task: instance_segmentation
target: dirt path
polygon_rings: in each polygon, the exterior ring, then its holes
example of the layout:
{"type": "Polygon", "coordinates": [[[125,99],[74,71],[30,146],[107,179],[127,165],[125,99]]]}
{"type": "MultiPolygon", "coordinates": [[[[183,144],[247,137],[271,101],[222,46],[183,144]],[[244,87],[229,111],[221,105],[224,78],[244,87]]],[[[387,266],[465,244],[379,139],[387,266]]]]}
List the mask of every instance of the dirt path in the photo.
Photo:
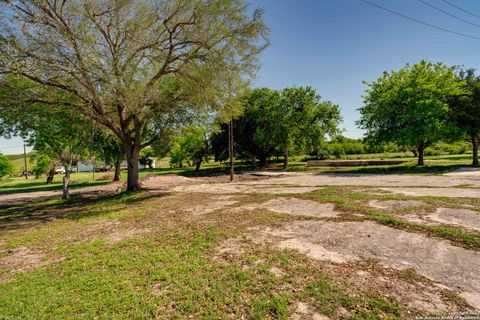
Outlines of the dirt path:
{"type": "Polygon", "coordinates": [[[327,186],[333,186],[378,187],[390,192],[401,194],[416,196],[468,197],[475,198],[480,197],[480,177],[475,170],[473,173],[469,171],[456,176],[434,175],[388,175],[366,174],[327,174],[305,173],[285,173],[281,176],[273,178],[267,178],[260,181],[238,181],[231,183],[197,183],[181,185],[173,188],[174,191],[185,192],[216,193],[220,194],[237,193],[300,193],[309,192],[327,186]]]}
{"type": "MultiPolygon", "coordinates": [[[[270,184],[308,186],[362,186],[395,187],[410,187],[414,186],[421,187],[453,187],[461,185],[470,185],[476,187],[480,187],[480,176],[477,171],[470,171],[463,173],[462,174],[452,175],[408,175],[388,174],[384,175],[378,174],[356,174],[334,173],[287,173],[282,177],[263,180],[261,184],[270,184]]],[[[254,184],[254,182],[245,182],[245,184],[254,184]]]]}

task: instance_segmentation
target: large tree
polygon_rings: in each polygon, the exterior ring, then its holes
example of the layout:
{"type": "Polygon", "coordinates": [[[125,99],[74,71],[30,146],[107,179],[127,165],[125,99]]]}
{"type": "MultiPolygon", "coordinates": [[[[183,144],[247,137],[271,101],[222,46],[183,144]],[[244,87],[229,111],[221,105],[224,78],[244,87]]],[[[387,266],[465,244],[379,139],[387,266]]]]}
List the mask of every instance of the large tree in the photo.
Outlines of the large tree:
{"type": "Polygon", "coordinates": [[[2,30],[0,30],[0,72],[23,77],[45,87],[53,88],[63,94],[32,96],[25,101],[68,106],[111,130],[121,141],[128,163],[128,190],[139,189],[138,162],[140,150],[149,145],[157,138],[158,129],[153,119],[185,109],[197,110],[215,102],[216,87],[221,87],[223,75],[232,72],[248,75],[256,66],[256,56],[266,44],[266,29],[259,10],[254,10],[251,18],[248,14],[248,9],[243,0],[161,0],[157,1],[139,0],[81,0],[77,1],[30,0],[4,1],[0,4],[2,30]]]}
{"type": "Polygon", "coordinates": [[[327,101],[323,101],[313,88],[309,87],[294,87],[282,89],[282,98],[279,110],[275,110],[278,114],[278,125],[277,129],[281,140],[284,158],[284,168],[288,167],[288,156],[291,149],[297,152],[308,152],[325,141],[326,137],[334,137],[339,131],[338,124],[342,121],[339,106],[327,101]]]}
{"type": "Polygon", "coordinates": [[[459,72],[459,80],[462,83],[465,93],[460,95],[454,96],[450,99],[450,110],[449,117],[460,131],[463,136],[469,139],[472,144],[472,166],[479,166],[478,152],[480,140],[480,77],[476,76],[473,69],[467,69],[469,70],[459,72]]]}
{"type": "Polygon", "coordinates": [[[434,63],[422,61],[413,65],[408,64],[399,71],[384,72],[380,78],[370,83],[364,82],[369,86],[364,97],[364,106],[360,108],[361,118],[357,123],[359,127],[366,130],[366,136],[369,141],[374,141],[378,143],[389,142],[394,142],[400,145],[415,148],[418,154],[418,165],[424,165],[424,149],[438,141],[445,135],[449,108],[448,103],[451,96],[462,93],[461,84],[457,79],[454,68],[446,66],[440,63],[434,63]]]}

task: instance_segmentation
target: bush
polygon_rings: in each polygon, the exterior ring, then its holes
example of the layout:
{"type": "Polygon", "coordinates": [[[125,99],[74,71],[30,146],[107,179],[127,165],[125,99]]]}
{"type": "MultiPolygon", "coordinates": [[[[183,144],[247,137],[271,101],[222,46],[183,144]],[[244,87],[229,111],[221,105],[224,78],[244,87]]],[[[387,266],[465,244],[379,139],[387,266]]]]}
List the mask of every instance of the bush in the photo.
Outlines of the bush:
{"type": "Polygon", "coordinates": [[[440,142],[432,146],[428,147],[425,151],[425,155],[439,155],[450,154],[448,155],[462,154],[466,153],[469,149],[471,145],[467,142],[463,141],[458,141],[452,143],[440,142]]]}
{"type": "Polygon", "coordinates": [[[54,161],[49,157],[44,155],[40,155],[42,156],[36,157],[36,162],[32,170],[34,174],[37,179],[43,174],[46,174],[52,167],[54,163],[54,161]]]}
{"type": "Polygon", "coordinates": [[[12,165],[7,157],[0,153],[0,178],[8,175],[12,174],[14,169],[12,165]]]}
{"type": "Polygon", "coordinates": [[[329,148],[330,154],[334,155],[337,159],[343,157],[346,153],[344,148],[342,144],[338,143],[335,142],[335,143],[330,144],[329,148]]]}

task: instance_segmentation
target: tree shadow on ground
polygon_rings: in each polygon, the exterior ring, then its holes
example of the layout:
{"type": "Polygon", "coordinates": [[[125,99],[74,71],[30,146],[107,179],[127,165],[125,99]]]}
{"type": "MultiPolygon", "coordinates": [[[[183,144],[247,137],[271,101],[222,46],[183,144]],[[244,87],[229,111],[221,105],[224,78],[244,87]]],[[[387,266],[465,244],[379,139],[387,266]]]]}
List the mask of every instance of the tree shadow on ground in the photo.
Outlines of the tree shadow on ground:
{"type": "MultiPolygon", "coordinates": [[[[194,167],[187,167],[174,169],[168,168],[162,168],[146,169],[142,170],[143,173],[160,175],[165,174],[174,174],[187,177],[198,177],[213,176],[224,175],[229,174],[229,168],[227,164],[226,166],[202,167],[198,170],[200,171],[195,171],[194,167]]],[[[235,171],[238,172],[252,171],[256,169],[253,166],[241,163],[237,163],[239,164],[235,164],[235,171]]]]}
{"type": "MultiPolygon", "coordinates": [[[[62,189],[62,183],[46,184],[42,181],[43,182],[28,182],[26,181],[22,183],[17,183],[11,186],[0,186],[0,195],[19,193],[35,192],[40,191],[53,191],[62,189]]],[[[70,189],[83,188],[83,187],[96,186],[104,185],[110,183],[110,181],[94,181],[76,182],[74,181],[69,184],[70,189]]]]}
{"type": "Polygon", "coordinates": [[[23,228],[27,228],[58,219],[65,219],[76,220],[89,217],[100,216],[117,212],[125,208],[125,205],[138,203],[154,197],[156,198],[168,195],[168,193],[158,194],[143,192],[132,193],[128,192],[119,193],[94,191],[89,193],[73,195],[71,199],[64,201],[59,200],[54,202],[42,200],[34,202],[30,202],[20,205],[10,207],[0,208],[0,231],[14,230],[23,228]]]}

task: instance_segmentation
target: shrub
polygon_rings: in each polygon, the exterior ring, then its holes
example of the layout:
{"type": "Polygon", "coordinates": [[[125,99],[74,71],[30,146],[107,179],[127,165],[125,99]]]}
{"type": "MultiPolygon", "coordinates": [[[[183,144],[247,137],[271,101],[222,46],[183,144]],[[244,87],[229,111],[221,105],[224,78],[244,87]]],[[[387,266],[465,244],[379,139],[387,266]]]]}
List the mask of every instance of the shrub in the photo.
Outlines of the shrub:
{"type": "Polygon", "coordinates": [[[48,172],[51,169],[54,162],[50,157],[43,155],[36,157],[36,162],[32,169],[32,170],[34,174],[37,179],[43,174],[48,172]]]}
{"type": "Polygon", "coordinates": [[[0,153],[0,178],[8,175],[12,174],[14,169],[12,165],[7,157],[0,153]]]}

